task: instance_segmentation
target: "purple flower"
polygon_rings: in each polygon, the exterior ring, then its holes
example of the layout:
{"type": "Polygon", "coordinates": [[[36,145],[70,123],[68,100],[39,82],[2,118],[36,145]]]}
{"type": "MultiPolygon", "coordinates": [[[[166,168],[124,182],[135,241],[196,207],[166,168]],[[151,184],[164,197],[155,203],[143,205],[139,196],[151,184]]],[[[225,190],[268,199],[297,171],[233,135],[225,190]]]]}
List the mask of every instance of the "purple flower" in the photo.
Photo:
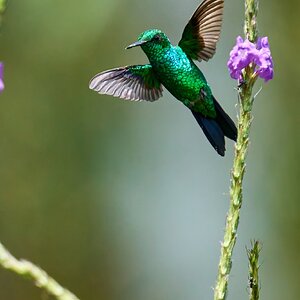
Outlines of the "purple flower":
{"type": "Polygon", "coordinates": [[[259,77],[263,78],[267,81],[273,78],[273,63],[267,37],[259,38],[256,45],[247,39],[243,40],[239,35],[236,40],[236,44],[230,53],[230,57],[227,64],[230,75],[233,79],[242,80],[242,70],[246,67],[251,63],[255,63],[256,65],[255,71],[259,77]]]}
{"type": "Polygon", "coordinates": [[[255,62],[258,67],[257,72],[260,77],[265,79],[265,81],[271,80],[273,77],[273,62],[271,54],[270,47],[269,49],[268,37],[262,37],[264,38],[259,38],[257,42],[257,48],[259,52],[259,56],[256,58],[255,62]]]}
{"type": "Polygon", "coordinates": [[[0,64],[0,94],[4,89],[3,74],[4,69],[4,65],[1,61],[0,64]]]}
{"type": "Polygon", "coordinates": [[[230,53],[230,58],[227,64],[231,77],[235,79],[239,79],[241,75],[241,70],[251,63],[255,57],[256,52],[256,48],[255,45],[248,41],[247,38],[244,42],[241,36],[238,36],[236,40],[236,44],[230,53]]]}

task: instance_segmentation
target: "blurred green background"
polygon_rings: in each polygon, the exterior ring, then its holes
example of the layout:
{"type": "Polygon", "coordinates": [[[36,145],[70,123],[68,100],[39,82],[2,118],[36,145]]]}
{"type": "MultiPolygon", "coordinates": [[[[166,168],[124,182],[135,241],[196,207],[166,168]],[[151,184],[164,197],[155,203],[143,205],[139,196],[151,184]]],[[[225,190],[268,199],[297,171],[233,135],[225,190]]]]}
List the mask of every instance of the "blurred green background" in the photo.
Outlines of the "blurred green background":
{"type": "MultiPolygon", "coordinates": [[[[173,43],[177,43],[185,25],[200,1],[159,0],[88,0],[84,1],[29,0],[25,1],[10,1],[1,32],[0,60],[5,62],[5,91],[0,97],[0,240],[18,257],[26,258],[41,266],[60,282],[83,299],[128,300],[181,300],[212,299],[228,201],[229,171],[232,164],[233,144],[228,141],[226,158],[220,158],[212,149],[190,113],[165,90],[163,99],[155,103],[130,103],[106,96],[101,96],[88,89],[89,79],[97,72],[113,67],[146,62],[146,58],[140,49],[125,51],[124,47],[135,40],[139,33],[149,28],[159,28],[166,32],[173,43]]],[[[261,257],[261,299],[297,299],[299,295],[300,261],[299,136],[299,78],[300,66],[297,60],[300,1],[265,0],[260,3],[259,29],[262,35],[268,35],[275,64],[275,79],[265,85],[260,80],[256,86],[257,91],[263,85],[263,90],[256,100],[244,192],[245,196],[229,288],[229,299],[247,299],[247,263],[245,245],[249,245],[252,238],[257,238],[263,242],[261,257]]],[[[224,27],[214,60],[200,64],[217,98],[232,117],[237,115],[235,83],[228,75],[226,62],[237,35],[242,34],[243,18],[243,1],[225,1],[224,27]]],[[[48,299],[40,290],[15,275],[0,269],[0,300],[48,299]]]]}

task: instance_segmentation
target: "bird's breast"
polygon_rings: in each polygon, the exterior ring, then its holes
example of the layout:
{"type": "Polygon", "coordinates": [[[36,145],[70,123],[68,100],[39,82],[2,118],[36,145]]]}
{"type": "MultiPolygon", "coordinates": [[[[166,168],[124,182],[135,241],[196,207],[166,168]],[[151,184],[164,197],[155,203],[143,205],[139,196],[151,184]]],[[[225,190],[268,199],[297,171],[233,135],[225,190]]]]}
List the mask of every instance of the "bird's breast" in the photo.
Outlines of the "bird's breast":
{"type": "Polygon", "coordinates": [[[187,100],[190,101],[194,101],[199,98],[199,92],[201,88],[206,82],[204,77],[201,72],[197,67],[182,51],[178,50],[174,47],[173,49],[162,54],[158,57],[151,61],[150,61],[155,73],[160,81],[169,91],[172,94],[179,100],[183,101],[187,100]]]}

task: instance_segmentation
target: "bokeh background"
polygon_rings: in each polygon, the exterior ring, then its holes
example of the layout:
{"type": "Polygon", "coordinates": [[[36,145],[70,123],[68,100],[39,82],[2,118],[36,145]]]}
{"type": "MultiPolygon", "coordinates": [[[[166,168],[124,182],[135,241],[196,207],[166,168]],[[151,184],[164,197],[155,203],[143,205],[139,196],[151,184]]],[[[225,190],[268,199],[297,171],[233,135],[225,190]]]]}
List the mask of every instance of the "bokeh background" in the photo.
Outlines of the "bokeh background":
{"type": "MultiPolygon", "coordinates": [[[[165,91],[163,99],[155,103],[130,103],[106,96],[101,96],[87,89],[89,80],[95,73],[110,68],[129,64],[146,63],[146,58],[140,49],[124,50],[146,28],[159,28],[166,32],[174,44],[180,39],[183,28],[200,1],[159,0],[90,0],[82,1],[29,0],[9,2],[0,37],[0,59],[5,62],[5,90],[0,99],[0,239],[16,256],[26,258],[41,266],[60,282],[82,299],[129,300],[181,300],[212,299],[226,212],[228,208],[229,173],[233,157],[233,144],[228,141],[226,158],[219,157],[208,143],[192,116],[182,104],[176,101],[165,91]]],[[[251,143],[244,189],[245,196],[229,288],[229,299],[247,299],[247,260],[245,248],[254,237],[263,242],[261,274],[261,299],[297,299],[299,295],[300,261],[299,136],[299,79],[300,67],[298,59],[300,1],[263,0],[260,4],[259,26],[261,35],[269,35],[275,67],[275,79],[266,85],[260,80],[255,88],[264,87],[255,104],[251,143]]],[[[216,96],[231,116],[237,115],[235,82],[230,79],[226,67],[229,52],[243,28],[243,1],[226,1],[223,31],[214,60],[200,64],[216,96]]],[[[48,299],[45,294],[28,282],[0,268],[0,300],[48,299]]]]}

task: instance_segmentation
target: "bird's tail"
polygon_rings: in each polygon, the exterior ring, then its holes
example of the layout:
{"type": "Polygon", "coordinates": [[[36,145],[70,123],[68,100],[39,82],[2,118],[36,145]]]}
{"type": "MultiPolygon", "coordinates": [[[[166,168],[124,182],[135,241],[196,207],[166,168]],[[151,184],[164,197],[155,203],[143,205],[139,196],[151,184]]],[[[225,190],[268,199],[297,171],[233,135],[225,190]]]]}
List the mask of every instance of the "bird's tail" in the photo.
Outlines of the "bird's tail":
{"type": "Polygon", "coordinates": [[[202,129],[208,140],[218,153],[219,155],[224,156],[225,154],[225,141],[224,136],[236,141],[237,135],[237,129],[234,123],[231,118],[227,115],[215,98],[214,99],[215,109],[217,115],[215,119],[208,118],[204,117],[201,113],[193,111],[192,112],[195,118],[202,129]]]}

